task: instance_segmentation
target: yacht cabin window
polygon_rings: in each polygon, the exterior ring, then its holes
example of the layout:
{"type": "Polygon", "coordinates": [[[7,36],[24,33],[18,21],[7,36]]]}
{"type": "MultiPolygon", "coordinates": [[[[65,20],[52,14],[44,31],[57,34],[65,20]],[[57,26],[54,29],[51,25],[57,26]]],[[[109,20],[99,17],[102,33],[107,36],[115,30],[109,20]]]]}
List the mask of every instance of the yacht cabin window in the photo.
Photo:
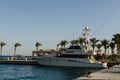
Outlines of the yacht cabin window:
{"type": "Polygon", "coordinates": [[[81,47],[79,46],[71,46],[67,49],[81,49],[81,47]]]}

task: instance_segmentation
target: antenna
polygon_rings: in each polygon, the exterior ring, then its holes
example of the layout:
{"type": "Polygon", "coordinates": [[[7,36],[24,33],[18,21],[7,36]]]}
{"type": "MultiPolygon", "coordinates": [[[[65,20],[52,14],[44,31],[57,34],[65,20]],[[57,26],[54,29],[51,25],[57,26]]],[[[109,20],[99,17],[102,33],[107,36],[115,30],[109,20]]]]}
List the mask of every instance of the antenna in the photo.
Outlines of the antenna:
{"type": "Polygon", "coordinates": [[[101,32],[100,32],[103,28],[105,23],[106,23],[107,20],[106,19],[102,22],[104,23],[102,23],[97,27],[95,31],[91,36],[97,35],[95,37],[99,35],[101,32]]]}

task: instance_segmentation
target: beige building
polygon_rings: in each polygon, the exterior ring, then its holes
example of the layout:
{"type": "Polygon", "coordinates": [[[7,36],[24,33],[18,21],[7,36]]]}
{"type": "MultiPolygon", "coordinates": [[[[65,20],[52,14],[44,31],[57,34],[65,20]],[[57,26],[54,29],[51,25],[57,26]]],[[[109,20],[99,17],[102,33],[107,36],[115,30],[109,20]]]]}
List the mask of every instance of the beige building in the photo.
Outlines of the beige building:
{"type": "Polygon", "coordinates": [[[32,51],[32,57],[43,56],[41,55],[48,54],[55,54],[56,52],[56,55],[59,51],[53,49],[43,50],[42,49],[38,50],[32,51]]]}

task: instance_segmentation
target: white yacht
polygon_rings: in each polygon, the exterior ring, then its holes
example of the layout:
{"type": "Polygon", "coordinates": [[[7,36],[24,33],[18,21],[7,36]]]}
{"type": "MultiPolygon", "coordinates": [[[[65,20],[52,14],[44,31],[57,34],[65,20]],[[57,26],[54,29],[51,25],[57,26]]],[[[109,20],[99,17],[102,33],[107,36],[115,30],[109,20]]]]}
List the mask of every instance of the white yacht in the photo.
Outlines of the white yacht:
{"type": "MultiPolygon", "coordinates": [[[[37,57],[37,61],[40,65],[47,66],[55,66],[70,67],[85,67],[100,68],[107,67],[107,63],[105,63],[99,62],[95,60],[92,53],[90,53],[89,47],[90,47],[88,43],[84,44],[86,45],[71,45],[70,47],[63,50],[56,54],[57,55],[52,56],[48,56],[49,54],[39,57],[37,57]]],[[[87,41],[89,42],[88,39],[88,32],[86,32],[90,30],[86,27],[85,27],[84,31],[85,31],[84,35],[87,41]]]]}
{"type": "Polygon", "coordinates": [[[94,67],[98,68],[107,67],[106,63],[102,63],[95,61],[95,60],[92,55],[87,53],[79,46],[70,46],[70,47],[66,49],[60,53],[59,53],[55,56],[56,55],[52,56],[47,56],[50,54],[42,56],[37,58],[37,62],[41,65],[48,66],[56,66],[71,67],[94,67]]]}

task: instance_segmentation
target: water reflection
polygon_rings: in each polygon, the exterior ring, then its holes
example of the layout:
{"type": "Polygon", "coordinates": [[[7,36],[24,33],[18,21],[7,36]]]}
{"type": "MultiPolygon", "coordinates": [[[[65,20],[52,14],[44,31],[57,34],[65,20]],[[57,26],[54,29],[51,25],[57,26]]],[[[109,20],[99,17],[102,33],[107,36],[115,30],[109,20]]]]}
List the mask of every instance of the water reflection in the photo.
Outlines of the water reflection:
{"type": "Polygon", "coordinates": [[[71,80],[84,75],[89,72],[94,72],[98,70],[99,70],[101,69],[87,68],[75,68],[59,67],[48,67],[40,66],[24,65],[0,65],[0,77],[1,79],[10,80],[71,80]]]}

